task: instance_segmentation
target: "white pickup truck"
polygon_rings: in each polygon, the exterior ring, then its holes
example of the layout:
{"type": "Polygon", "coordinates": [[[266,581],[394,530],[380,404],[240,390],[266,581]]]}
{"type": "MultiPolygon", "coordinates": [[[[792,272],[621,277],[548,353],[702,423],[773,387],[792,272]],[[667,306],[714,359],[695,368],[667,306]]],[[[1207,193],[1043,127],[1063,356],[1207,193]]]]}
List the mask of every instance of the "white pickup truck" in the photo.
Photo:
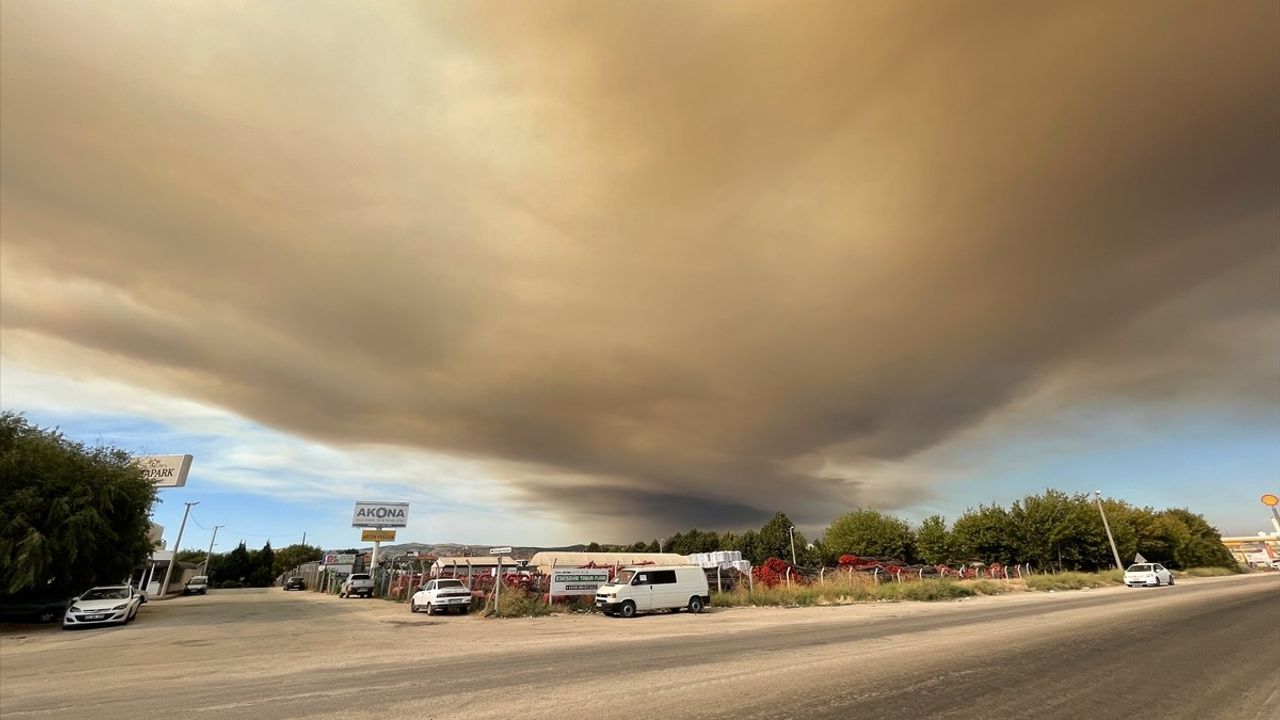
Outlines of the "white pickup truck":
{"type": "Polygon", "coordinates": [[[352,573],[341,586],[339,592],[339,597],[344,598],[359,595],[366,597],[372,597],[374,590],[374,582],[369,573],[352,573]]]}

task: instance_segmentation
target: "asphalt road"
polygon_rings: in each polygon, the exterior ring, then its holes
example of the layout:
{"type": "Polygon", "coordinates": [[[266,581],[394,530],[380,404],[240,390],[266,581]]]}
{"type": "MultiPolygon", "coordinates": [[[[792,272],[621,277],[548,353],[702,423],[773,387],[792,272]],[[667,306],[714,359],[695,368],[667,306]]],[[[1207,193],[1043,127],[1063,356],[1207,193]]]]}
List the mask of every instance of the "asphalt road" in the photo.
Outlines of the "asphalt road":
{"type": "Polygon", "coordinates": [[[223,591],[204,597],[152,602],[133,626],[71,633],[42,628],[0,634],[0,718],[90,717],[99,720],[163,717],[165,705],[184,714],[223,718],[603,718],[640,713],[644,718],[1118,718],[1139,715],[1169,718],[1280,719],[1280,573],[1271,576],[1183,581],[1171,588],[1014,595],[936,604],[908,603],[801,609],[732,609],[695,616],[685,613],[624,620],[590,615],[507,621],[411,615],[395,604],[272,591],[223,591]]]}

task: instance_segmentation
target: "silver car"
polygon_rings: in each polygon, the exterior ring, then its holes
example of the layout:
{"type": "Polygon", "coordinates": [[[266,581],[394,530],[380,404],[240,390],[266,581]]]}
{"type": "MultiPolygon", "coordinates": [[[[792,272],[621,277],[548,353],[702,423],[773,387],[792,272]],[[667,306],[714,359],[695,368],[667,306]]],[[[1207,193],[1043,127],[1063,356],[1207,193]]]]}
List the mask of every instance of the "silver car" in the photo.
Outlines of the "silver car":
{"type": "Polygon", "coordinates": [[[1147,586],[1174,585],[1174,579],[1171,572],[1158,563],[1143,563],[1129,566],[1124,573],[1124,582],[1128,587],[1147,586]]]}

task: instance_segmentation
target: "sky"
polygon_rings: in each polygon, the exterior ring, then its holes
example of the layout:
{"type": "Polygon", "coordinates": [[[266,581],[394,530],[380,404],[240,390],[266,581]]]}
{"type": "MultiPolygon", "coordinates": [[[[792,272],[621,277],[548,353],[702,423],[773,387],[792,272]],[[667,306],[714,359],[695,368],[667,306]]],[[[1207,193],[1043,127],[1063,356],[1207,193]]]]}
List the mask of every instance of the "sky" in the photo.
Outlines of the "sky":
{"type": "Polygon", "coordinates": [[[915,520],[1054,488],[1116,496],[1139,505],[1191,507],[1231,534],[1267,529],[1261,493],[1280,489],[1280,58],[1280,5],[1249,0],[1227,12],[1194,2],[1011,4],[699,3],[49,3],[20,0],[0,5],[0,405],[86,442],[196,457],[188,487],[162,491],[156,522],[176,529],[185,502],[198,502],[182,546],[203,547],[214,524],[227,526],[218,542],[356,544],[348,519],[354,500],[409,500],[411,521],[400,540],[529,545],[632,541],[690,529],[748,529],[783,509],[811,536],[844,511],[867,506],[915,520]]]}

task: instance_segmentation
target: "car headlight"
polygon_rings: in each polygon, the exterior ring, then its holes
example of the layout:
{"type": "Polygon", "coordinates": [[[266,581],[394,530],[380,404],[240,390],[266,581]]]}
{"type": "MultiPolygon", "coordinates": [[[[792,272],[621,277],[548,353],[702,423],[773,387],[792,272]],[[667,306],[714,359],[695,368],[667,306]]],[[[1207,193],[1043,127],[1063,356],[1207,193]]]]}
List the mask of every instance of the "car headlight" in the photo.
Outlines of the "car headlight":
{"type": "Polygon", "coordinates": [[[73,605],[69,608],[69,612],[73,612],[78,613],[83,611],[78,607],[73,605]]]}
{"type": "Polygon", "coordinates": [[[111,609],[113,610],[111,611],[117,611],[122,610],[126,608],[127,604],[120,604],[111,609]]]}

